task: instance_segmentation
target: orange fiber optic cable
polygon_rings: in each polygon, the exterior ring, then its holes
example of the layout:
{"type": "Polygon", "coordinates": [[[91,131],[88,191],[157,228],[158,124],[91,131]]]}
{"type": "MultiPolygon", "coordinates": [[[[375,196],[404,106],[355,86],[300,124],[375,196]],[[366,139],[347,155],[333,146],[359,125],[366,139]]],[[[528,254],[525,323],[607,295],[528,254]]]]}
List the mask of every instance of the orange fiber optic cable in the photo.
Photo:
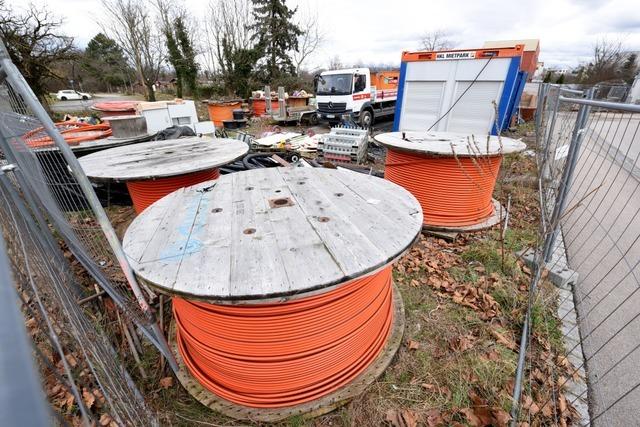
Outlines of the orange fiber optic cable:
{"type": "Polygon", "coordinates": [[[440,226],[465,226],[477,224],[491,216],[494,212],[492,196],[503,155],[469,157],[439,156],[428,156],[388,150],[385,167],[385,179],[402,186],[415,196],[422,206],[425,225],[440,226]]]}
{"type": "Polygon", "coordinates": [[[292,406],[320,398],[349,383],[367,368],[376,358],[384,347],[391,328],[393,313],[391,265],[375,273],[352,280],[326,293],[280,303],[225,305],[198,302],[177,298],[173,298],[173,310],[177,326],[177,340],[180,353],[189,371],[206,388],[215,394],[234,403],[255,408],[278,408],[292,406]]]}
{"type": "Polygon", "coordinates": [[[209,170],[201,171],[187,174],[150,180],[128,181],[126,183],[129,193],[133,202],[134,210],[139,214],[150,205],[161,198],[179,189],[200,183],[205,181],[217,179],[220,171],[216,168],[209,170]]]}

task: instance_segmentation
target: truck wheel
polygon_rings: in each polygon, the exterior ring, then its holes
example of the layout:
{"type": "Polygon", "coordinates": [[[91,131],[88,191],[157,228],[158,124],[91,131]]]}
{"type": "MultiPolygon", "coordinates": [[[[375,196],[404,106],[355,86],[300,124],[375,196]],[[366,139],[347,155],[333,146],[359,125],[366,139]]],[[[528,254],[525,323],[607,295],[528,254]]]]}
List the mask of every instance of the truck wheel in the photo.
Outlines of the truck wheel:
{"type": "Polygon", "coordinates": [[[370,127],[373,123],[373,115],[370,110],[363,110],[360,114],[359,121],[361,126],[365,128],[366,128],[370,127]]]}
{"type": "Polygon", "coordinates": [[[82,96],[83,101],[84,100],[88,100],[89,98],[86,96],[82,96]]]}
{"type": "Polygon", "coordinates": [[[310,114],[309,118],[308,119],[308,124],[312,126],[316,126],[319,122],[319,120],[317,114],[313,113],[315,114],[310,114]]]}
{"type": "Polygon", "coordinates": [[[68,99],[64,96],[63,96],[59,99],[62,101],[66,101],[68,99]]]}

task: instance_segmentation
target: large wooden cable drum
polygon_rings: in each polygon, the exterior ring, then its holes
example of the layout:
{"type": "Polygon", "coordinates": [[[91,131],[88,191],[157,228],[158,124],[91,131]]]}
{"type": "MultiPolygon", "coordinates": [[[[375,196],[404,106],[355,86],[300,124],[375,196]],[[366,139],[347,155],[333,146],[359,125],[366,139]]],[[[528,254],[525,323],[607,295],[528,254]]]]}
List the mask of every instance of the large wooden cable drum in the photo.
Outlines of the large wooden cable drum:
{"type": "Polygon", "coordinates": [[[232,162],[248,153],[248,146],[243,142],[231,139],[217,139],[202,137],[194,137],[159,141],[152,141],[108,149],[82,157],[79,161],[87,176],[94,182],[126,182],[136,212],[140,213],[155,201],[180,188],[215,179],[219,176],[218,167],[232,162]]]}
{"type": "Polygon", "coordinates": [[[495,215],[495,202],[492,197],[504,153],[505,154],[521,151],[526,147],[523,143],[509,138],[491,136],[477,137],[470,135],[447,132],[395,132],[378,135],[374,138],[388,149],[385,165],[385,178],[405,188],[415,196],[422,206],[425,226],[430,227],[455,228],[478,225],[495,215]]]}
{"type": "Polygon", "coordinates": [[[133,221],[124,238],[123,247],[137,275],[155,289],[173,296],[177,358],[190,377],[178,375],[185,387],[202,402],[232,417],[271,421],[304,412],[330,410],[344,398],[352,397],[380,374],[399,345],[404,320],[401,301],[391,282],[391,263],[408,249],[422,230],[422,212],[416,199],[406,190],[388,181],[350,171],[300,168],[269,168],[220,176],[214,186],[207,182],[178,190],[154,203],[133,221]]]}

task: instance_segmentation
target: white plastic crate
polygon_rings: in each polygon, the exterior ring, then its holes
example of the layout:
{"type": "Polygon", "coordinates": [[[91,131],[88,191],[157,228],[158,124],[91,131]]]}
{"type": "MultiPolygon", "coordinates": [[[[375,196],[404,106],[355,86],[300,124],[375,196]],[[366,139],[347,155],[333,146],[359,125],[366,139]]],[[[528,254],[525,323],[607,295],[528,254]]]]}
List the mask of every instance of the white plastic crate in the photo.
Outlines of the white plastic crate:
{"type": "Polygon", "coordinates": [[[346,163],[361,163],[364,159],[366,154],[368,138],[368,133],[365,129],[336,127],[338,128],[332,128],[330,133],[322,135],[318,143],[318,152],[321,160],[346,163]]]}

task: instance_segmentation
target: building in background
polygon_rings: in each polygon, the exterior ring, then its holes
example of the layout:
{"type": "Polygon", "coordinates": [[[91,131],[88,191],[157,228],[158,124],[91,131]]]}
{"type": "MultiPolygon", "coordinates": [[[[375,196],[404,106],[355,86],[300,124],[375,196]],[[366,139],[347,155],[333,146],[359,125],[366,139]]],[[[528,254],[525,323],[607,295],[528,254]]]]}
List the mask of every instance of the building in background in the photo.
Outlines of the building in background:
{"type": "Polygon", "coordinates": [[[628,98],[627,97],[627,102],[636,104],[640,104],[640,74],[636,75],[635,79],[631,87],[628,98]]]}
{"type": "Polygon", "coordinates": [[[538,66],[538,59],[540,48],[539,39],[524,39],[522,40],[512,40],[490,41],[486,41],[483,46],[483,48],[506,48],[521,44],[525,46],[521,61],[520,70],[527,72],[527,81],[532,81],[537,70],[538,66]]]}

